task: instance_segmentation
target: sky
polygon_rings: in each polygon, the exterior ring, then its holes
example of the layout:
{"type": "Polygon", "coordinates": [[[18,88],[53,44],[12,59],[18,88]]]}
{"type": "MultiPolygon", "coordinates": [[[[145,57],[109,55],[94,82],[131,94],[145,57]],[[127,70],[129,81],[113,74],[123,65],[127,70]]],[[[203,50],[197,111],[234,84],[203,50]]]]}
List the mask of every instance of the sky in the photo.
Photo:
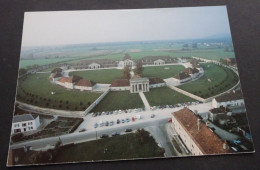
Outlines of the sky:
{"type": "Polygon", "coordinates": [[[164,40],[171,40],[190,39],[203,38],[218,35],[230,34],[230,29],[228,19],[227,11],[225,6],[216,6],[214,7],[197,7],[175,8],[136,9],[122,10],[97,10],[75,11],[57,11],[35,12],[26,12],[24,18],[24,22],[22,42],[22,47],[31,46],[40,46],[63,45],[70,44],[93,43],[116,42],[139,41],[164,40]]]}

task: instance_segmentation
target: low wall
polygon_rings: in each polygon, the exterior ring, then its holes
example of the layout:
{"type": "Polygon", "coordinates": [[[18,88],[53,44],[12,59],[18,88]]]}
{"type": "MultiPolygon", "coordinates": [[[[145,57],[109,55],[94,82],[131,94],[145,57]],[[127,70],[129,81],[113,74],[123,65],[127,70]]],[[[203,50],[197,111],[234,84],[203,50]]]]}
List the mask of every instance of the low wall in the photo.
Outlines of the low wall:
{"type": "Polygon", "coordinates": [[[86,109],[84,113],[85,113],[85,115],[91,111],[103,98],[107,95],[110,90],[109,88],[107,91],[106,91],[100,96],[86,109]]]}

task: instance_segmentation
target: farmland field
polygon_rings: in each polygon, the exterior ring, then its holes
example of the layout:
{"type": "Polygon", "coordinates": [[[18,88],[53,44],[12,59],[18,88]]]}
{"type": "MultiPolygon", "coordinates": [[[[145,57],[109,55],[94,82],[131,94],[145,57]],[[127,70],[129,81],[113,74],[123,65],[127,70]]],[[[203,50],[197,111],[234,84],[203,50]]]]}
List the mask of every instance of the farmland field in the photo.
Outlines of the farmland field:
{"type": "Polygon", "coordinates": [[[102,69],[100,70],[96,70],[78,71],[70,72],[70,75],[76,75],[82,77],[83,79],[87,79],[93,81],[97,83],[110,84],[116,79],[120,79],[121,77],[122,71],[118,69],[102,69]]]}
{"type": "Polygon", "coordinates": [[[144,67],[143,73],[143,77],[149,77],[147,78],[156,77],[163,79],[172,77],[177,74],[184,69],[184,66],[180,65],[167,65],[163,66],[156,66],[148,67],[144,67]]]}
{"type": "Polygon", "coordinates": [[[200,65],[203,67],[203,68],[205,72],[203,76],[197,80],[177,87],[191,93],[199,96],[203,98],[207,98],[216,95],[225,91],[229,89],[235,85],[238,81],[238,76],[232,71],[231,70],[215,64],[204,63],[200,65]]]}
{"type": "Polygon", "coordinates": [[[182,94],[167,87],[162,87],[158,88],[150,89],[150,91],[145,93],[144,93],[150,105],[151,106],[168,105],[172,105],[185,102],[190,102],[195,101],[195,100],[182,94]]]}
{"type": "Polygon", "coordinates": [[[96,112],[109,111],[118,110],[131,109],[144,107],[141,98],[140,98],[138,93],[131,93],[128,91],[115,92],[112,91],[108,93],[103,99],[91,112],[96,112]]]}
{"type": "Polygon", "coordinates": [[[50,73],[43,73],[41,74],[34,74],[30,75],[26,78],[21,78],[18,82],[17,97],[18,101],[21,101],[30,104],[42,107],[58,109],[67,110],[84,110],[94,101],[102,94],[100,93],[88,92],[84,91],[72,90],[65,89],[65,88],[51,83],[48,79],[50,73]],[[53,95],[51,93],[53,91],[57,93],[53,95]]]}

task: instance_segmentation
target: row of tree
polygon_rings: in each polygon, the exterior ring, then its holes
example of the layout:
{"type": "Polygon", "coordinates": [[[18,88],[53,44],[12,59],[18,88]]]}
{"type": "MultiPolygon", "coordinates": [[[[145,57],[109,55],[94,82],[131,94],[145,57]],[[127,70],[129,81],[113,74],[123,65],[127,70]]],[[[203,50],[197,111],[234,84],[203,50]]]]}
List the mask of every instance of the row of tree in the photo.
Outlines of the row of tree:
{"type": "MultiPolygon", "coordinates": [[[[124,79],[128,79],[128,81],[131,77],[131,73],[130,73],[132,70],[131,66],[127,65],[123,68],[122,73],[122,78],[124,79]]],[[[136,66],[134,70],[133,71],[135,75],[137,75],[142,76],[143,72],[143,66],[141,61],[138,61],[136,64],[136,66]]]]}

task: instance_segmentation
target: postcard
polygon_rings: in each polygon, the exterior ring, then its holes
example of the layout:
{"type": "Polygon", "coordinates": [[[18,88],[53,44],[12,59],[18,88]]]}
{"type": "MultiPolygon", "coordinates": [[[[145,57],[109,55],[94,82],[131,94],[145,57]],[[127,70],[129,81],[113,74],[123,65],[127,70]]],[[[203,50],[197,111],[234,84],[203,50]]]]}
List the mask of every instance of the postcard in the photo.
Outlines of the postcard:
{"type": "Polygon", "coordinates": [[[25,12],[15,106],[13,117],[7,166],[13,166],[101,161],[106,161],[212,155],[246,153],[254,152],[253,144],[240,82],[228,18],[226,6],[200,7],[106,10],[25,12]]]}

